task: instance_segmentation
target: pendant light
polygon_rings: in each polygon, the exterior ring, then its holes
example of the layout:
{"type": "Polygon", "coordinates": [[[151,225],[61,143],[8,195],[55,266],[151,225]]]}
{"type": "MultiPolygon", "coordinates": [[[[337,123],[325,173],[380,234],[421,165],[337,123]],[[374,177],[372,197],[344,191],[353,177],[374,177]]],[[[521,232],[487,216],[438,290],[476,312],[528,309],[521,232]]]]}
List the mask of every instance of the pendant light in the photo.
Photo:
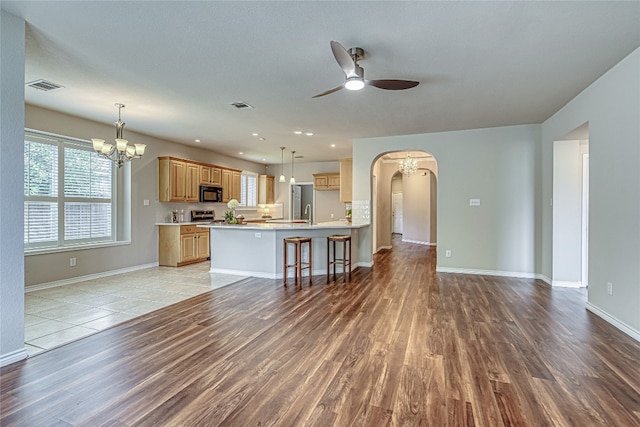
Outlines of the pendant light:
{"type": "Polygon", "coordinates": [[[283,158],[284,154],[283,154],[286,147],[280,147],[281,151],[281,176],[280,174],[279,181],[280,183],[284,183],[286,179],[285,180],[284,169],[284,162],[283,158]]]}
{"type": "Polygon", "coordinates": [[[295,150],[291,152],[292,158],[292,169],[290,181],[290,184],[295,184],[294,169],[294,156],[296,151],[295,150]]]}
{"type": "Polygon", "coordinates": [[[116,135],[115,144],[108,143],[103,139],[92,138],[92,142],[93,148],[98,154],[114,163],[120,168],[125,162],[129,162],[134,159],[138,159],[142,157],[145,151],[146,144],[136,144],[130,145],[127,140],[123,139],[123,129],[125,124],[121,119],[121,109],[126,106],[123,104],[118,103],[114,104],[118,109],[118,120],[115,124],[116,128],[116,135]]]}

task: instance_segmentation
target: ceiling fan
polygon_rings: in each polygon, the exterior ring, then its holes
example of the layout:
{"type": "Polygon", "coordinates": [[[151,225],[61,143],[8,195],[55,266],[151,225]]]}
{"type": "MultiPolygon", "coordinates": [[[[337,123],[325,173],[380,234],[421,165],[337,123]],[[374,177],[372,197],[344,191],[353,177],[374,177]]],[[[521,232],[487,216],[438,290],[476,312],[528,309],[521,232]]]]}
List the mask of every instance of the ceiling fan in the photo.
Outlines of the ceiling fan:
{"type": "Polygon", "coordinates": [[[347,51],[338,41],[331,41],[330,43],[333,54],[338,64],[344,72],[346,77],[344,84],[313,96],[315,98],[330,94],[342,89],[343,87],[349,90],[360,90],[366,85],[373,86],[380,89],[391,90],[402,90],[412,88],[420,83],[415,81],[393,79],[373,80],[364,80],[364,69],[356,63],[364,57],[364,49],[357,47],[352,48],[347,51]]]}

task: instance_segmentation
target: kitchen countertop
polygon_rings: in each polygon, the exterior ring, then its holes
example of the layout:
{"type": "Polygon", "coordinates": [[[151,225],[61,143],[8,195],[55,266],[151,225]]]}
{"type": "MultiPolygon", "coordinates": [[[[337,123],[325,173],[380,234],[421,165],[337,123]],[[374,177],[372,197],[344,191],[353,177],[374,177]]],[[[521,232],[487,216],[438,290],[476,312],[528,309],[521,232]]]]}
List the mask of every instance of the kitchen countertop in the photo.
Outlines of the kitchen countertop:
{"type": "Polygon", "coordinates": [[[371,224],[355,224],[344,221],[330,221],[332,222],[327,222],[310,225],[306,223],[276,222],[262,223],[227,224],[226,223],[214,224],[199,224],[198,227],[209,228],[233,229],[244,230],[250,229],[271,230],[281,230],[285,229],[292,230],[296,229],[303,230],[323,229],[334,228],[343,228],[356,229],[369,226],[371,224]]]}

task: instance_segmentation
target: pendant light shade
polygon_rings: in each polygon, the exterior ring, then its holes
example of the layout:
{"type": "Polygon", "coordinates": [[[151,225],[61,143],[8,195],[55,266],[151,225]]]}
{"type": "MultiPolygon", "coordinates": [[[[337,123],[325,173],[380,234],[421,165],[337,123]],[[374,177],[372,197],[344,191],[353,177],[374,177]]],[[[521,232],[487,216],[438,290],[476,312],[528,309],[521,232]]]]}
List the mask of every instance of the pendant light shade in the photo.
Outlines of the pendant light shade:
{"type": "Polygon", "coordinates": [[[292,161],[291,172],[290,184],[294,184],[296,181],[295,182],[294,169],[294,156],[296,151],[295,150],[291,152],[292,157],[292,161]]]}
{"type": "Polygon", "coordinates": [[[285,180],[284,169],[284,162],[283,158],[284,154],[284,151],[286,147],[280,147],[281,151],[281,174],[279,178],[279,181],[280,183],[284,183],[286,179],[285,180]]]}

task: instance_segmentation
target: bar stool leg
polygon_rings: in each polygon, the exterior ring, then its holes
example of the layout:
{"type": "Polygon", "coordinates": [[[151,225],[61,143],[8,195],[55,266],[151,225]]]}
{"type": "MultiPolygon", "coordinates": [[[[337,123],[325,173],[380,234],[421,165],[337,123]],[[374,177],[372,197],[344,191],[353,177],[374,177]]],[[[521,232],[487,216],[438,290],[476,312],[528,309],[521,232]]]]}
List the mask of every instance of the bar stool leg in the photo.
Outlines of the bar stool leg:
{"type": "Polygon", "coordinates": [[[312,253],[312,242],[311,240],[308,244],[308,268],[309,280],[309,284],[312,284],[312,275],[313,271],[312,262],[313,258],[312,253]]]}
{"type": "Polygon", "coordinates": [[[286,287],[287,281],[287,274],[288,270],[287,265],[287,247],[288,245],[286,241],[284,242],[284,246],[283,257],[284,255],[283,264],[283,285],[285,285],[286,287]]]}
{"type": "Polygon", "coordinates": [[[328,284],[330,281],[330,243],[331,243],[327,238],[327,254],[326,273],[326,280],[328,284]]]}

